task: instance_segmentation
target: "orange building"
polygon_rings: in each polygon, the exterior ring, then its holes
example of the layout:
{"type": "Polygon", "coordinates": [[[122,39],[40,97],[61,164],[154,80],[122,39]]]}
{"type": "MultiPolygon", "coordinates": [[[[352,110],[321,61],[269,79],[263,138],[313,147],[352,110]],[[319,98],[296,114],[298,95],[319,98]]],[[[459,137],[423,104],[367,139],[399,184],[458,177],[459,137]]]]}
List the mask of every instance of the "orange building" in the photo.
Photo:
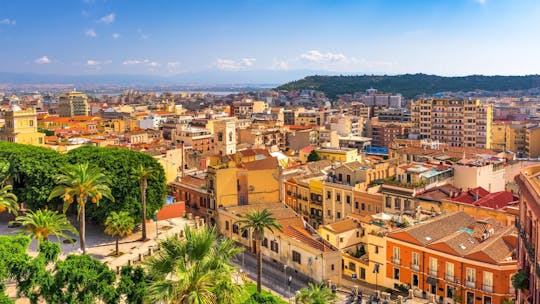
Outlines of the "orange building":
{"type": "Polygon", "coordinates": [[[389,282],[393,282],[395,287],[404,285],[420,292],[434,300],[446,303],[453,301],[465,304],[489,304],[502,303],[504,299],[515,299],[515,292],[511,285],[511,277],[517,272],[517,258],[515,252],[517,241],[517,234],[514,226],[504,226],[492,219],[478,220],[462,211],[443,215],[427,222],[418,224],[390,233],[387,238],[387,258],[386,277],[389,282]]]}
{"type": "Polygon", "coordinates": [[[195,216],[199,216],[208,220],[207,215],[208,215],[207,210],[209,207],[209,200],[206,188],[206,178],[203,174],[199,176],[195,175],[186,175],[180,179],[180,181],[169,184],[174,197],[176,201],[185,202],[186,212],[191,213],[195,216]]]}

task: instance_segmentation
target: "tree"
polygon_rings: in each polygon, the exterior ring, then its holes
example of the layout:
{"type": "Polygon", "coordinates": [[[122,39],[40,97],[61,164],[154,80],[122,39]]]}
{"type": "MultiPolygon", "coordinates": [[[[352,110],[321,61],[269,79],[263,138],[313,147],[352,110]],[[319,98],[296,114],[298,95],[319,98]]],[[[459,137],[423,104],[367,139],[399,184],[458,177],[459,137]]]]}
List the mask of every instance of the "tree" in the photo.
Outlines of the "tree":
{"type": "Polygon", "coordinates": [[[134,220],[130,217],[128,212],[123,211],[119,212],[113,212],[107,217],[105,224],[105,233],[115,237],[116,241],[116,255],[119,256],[119,238],[128,236],[133,231],[134,227],[134,220]]]}
{"type": "Polygon", "coordinates": [[[76,198],[78,215],[80,223],[80,246],[83,253],[86,253],[85,228],[85,206],[88,200],[97,205],[102,198],[105,197],[114,202],[109,186],[110,180],[101,171],[101,169],[90,165],[87,162],[82,164],[68,166],[63,169],[63,173],[56,176],[57,185],[50,194],[49,200],[56,197],[62,197],[64,202],[64,213],[76,198]]]}
{"type": "Polygon", "coordinates": [[[515,289],[522,290],[528,289],[529,287],[529,282],[528,275],[525,271],[521,270],[518,271],[518,272],[511,277],[511,281],[512,285],[515,289]]]}
{"type": "Polygon", "coordinates": [[[140,188],[141,194],[142,212],[142,240],[145,241],[147,240],[146,219],[147,214],[146,213],[146,191],[148,187],[148,180],[151,180],[155,178],[157,174],[157,170],[150,167],[145,167],[142,163],[137,167],[132,169],[132,176],[138,180],[140,188]]]}
{"type": "Polygon", "coordinates": [[[72,242],[72,238],[65,232],[69,232],[75,235],[79,235],[77,231],[71,224],[64,214],[62,214],[48,210],[39,210],[35,211],[28,211],[26,214],[16,217],[15,222],[20,224],[23,228],[23,233],[32,238],[37,240],[38,244],[44,241],[48,241],[50,236],[55,236],[59,242],[61,237],[72,242]]]}
{"type": "Polygon", "coordinates": [[[17,201],[17,197],[13,192],[12,194],[13,186],[11,185],[1,185],[0,183],[0,213],[1,213],[7,210],[9,212],[15,215],[17,215],[19,207],[17,201]]]}
{"type": "Polygon", "coordinates": [[[316,150],[312,150],[308,156],[307,161],[308,162],[313,162],[321,160],[321,158],[317,151],[316,150]]]}
{"type": "Polygon", "coordinates": [[[160,252],[145,262],[148,273],[148,301],[156,303],[203,304],[234,303],[241,290],[240,286],[232,282],[232,275],[235,269],[230,263],[231,258],[241,252],[240,248],[236,247],[233,240],[229,239],[219,240],[215,228],[208,228],[198,231],[186,226],[185,231],[185,239],[181,240],[174,238],[169,238],[160,243],[160,252]]]}
{"type": "Polygon", "coordinates": [[[253,238],[256,242],[257,262],[257,291],[261,294],[262,288],[262,262],[261,243],[264,238],[264,231],[268,230],[273,233],[274,229],[281,230],[281,226],[273,216],[272,218],[272,213],[265,208],[261,212],[257,211],[254,211],[245,215],[245,218],[238,221],[242,226],[241,227],[242,232],[250,230],[253,238]]]}
{"type": "Polygon", "coordinates": [[[110,200],[104,198],[103,203],[99,207],[94,204],[89,204],[87,210],[87,217],[98,222],[104,223],[108,215],[113,211],[127,211],[134,220],[136,224],[141,222],[142,215],[142,210],[140,186],[137,179],[131,178],[132,169],[142,165],[146,168],[156,171],[155,178],[147,180],[148,186],[146,190],[146,215],[152,215],[164,205],[166,193],[166,178],[163,168],[155,158],[148,154],[132,150],[115,148],[107,148],[88,146],[84,146],[73,150],[64,155],[69,163],[75,164],[84,162],[88,162],[101,168],[103,173],[111,180],[110,188],[115,200],[115,204],[110,204],[110,200]]]}
{"type": "Polygon", "coordinates": [[[125,266],[121,268],[121,276],[118,284],[117,291],[119,295],[124,295],[127,303],[138,304],[142,304],[144,299],[147,294],[146,274],[143,268],[139,267],[125,266]]]}
{"type": "Polygon", "coordinates": [[[295,299],[296,304],[318,304],[335,303],[336,299],[336,295],[328,288],[323,283],[317,284],[309,283],[307,288],[303,288],[296,294],[295,299]]]}

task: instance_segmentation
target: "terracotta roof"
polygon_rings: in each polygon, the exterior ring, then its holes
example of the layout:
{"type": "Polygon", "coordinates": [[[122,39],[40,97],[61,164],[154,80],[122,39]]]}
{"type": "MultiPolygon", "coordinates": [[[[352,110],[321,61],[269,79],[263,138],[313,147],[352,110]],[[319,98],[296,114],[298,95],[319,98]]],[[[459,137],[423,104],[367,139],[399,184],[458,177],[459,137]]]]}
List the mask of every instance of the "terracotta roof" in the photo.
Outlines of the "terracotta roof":
{"type": "Polygon", "coordinates": [[[243,156],[249,156],[264,155],[268,156],[270,155],[268,151],[264,149],[245,149],[247,150],[242,150],[237,152],[243,156]]]}
{"type": "Polygon", "coordinates": [[[355,229],[359,228],[361,226],[360,225],[357,221],[350,218],[348,218],[333,223],[325,225],[324,227],[336,233],[341,233],[355,229]]]}
{"type": "Polygon", "coordinates": [[[303,228],[299,228],[291,226],[283,227],[283,234],[293,239],[297,240],[303,244],[324,252],[334,251],[332,248],[321,241],[315,239],[311,236],[306,235],[305,232],[302,232],[303,228]]]}
{"type": "Polygon", "coordinates": [[[497,209],[501,209],[514,204],[519,199],[510,192],[504,191],[490,193],[486,190],[480,187],[463,192],[451,201],[458,202],[471,205],[484,207],[497,210],[497,209]]]}
{"type": "Polygon", "coordinates": [[[240,164],[239,166],[244,168],[248,170],[261,170],[274,169],[278,168],[278,163],[277,158],[273,157],[269,157],[267,158],[253,161],[240,164]]]}

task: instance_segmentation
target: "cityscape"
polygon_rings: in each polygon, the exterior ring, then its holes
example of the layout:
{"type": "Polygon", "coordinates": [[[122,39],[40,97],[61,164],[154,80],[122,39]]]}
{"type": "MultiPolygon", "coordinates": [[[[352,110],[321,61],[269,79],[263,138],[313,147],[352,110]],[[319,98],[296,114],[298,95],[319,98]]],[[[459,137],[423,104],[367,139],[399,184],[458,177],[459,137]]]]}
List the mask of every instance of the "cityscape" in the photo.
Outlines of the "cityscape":
{"type": "Polygon", "coordinates": [[[481,0],[235,1],[40,1],[25,0],[14,2],[0,1],[0,251],[0,303],[33,303],[326,304],[540,304],[540,66],[537,33],[540,4],[532,0],[481,0]]]}

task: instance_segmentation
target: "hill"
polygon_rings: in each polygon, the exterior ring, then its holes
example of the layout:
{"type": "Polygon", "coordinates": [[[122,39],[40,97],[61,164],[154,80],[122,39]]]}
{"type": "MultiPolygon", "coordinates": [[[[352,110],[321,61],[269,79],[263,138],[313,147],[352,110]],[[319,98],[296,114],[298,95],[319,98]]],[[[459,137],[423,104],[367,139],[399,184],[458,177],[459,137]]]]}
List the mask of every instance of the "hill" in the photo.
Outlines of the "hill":
{"type": "Polygon", "coordinates": [[[480,90],[493,91],[522,90],[540,87],[540,75],[514,76],[489,76],[475,75],[459,77],[446,77],[433,75],[419,74],[406,74],[402,75],[390,76],[385,75],[381,76],[369,75],[343,76],[321,76],[319,75],[311,76],[279,86],[278,89],[287,90],[291,90],[312,89],[324,92],[329,97],[334,99],[337,95],[364,91],[370,88],[376,88],[381,92],[400,93],[407,98],[411,98],[423,94],[432,94],[440,92],[451,91],[455,92],[480,90]]]}

